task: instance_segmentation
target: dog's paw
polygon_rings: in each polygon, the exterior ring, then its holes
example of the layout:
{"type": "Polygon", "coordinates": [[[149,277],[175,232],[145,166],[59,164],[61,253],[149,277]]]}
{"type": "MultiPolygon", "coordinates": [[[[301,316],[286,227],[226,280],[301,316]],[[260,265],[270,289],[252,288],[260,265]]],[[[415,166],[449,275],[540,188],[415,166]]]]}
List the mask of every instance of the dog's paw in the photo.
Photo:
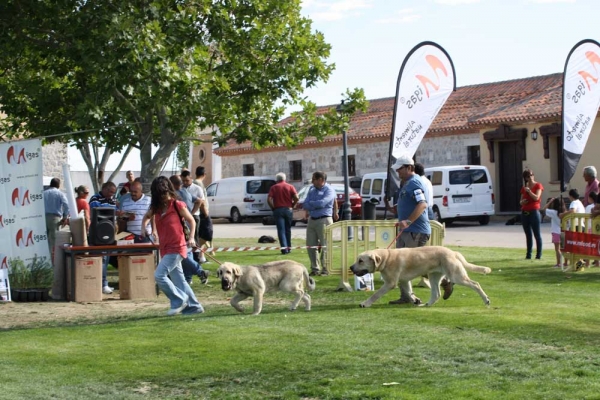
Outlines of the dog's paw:
{"type": "Polygon", "coordinates": [[[367,308],[370,306],[365,303],[360,303],[360,308],[367,308]]]}

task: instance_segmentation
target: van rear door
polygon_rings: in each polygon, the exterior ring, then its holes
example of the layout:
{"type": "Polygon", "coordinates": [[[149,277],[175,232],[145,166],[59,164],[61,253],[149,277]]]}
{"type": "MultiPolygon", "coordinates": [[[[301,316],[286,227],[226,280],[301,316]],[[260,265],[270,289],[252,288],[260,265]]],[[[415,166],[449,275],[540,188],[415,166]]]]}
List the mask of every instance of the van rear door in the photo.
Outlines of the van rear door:
{"type": "Polygon", "coordinates": [[[275,184],[275,180],[258,179],[254,180],[248,180],[246,183],[246,188],[245,192],[244,203],[250,203],[246,204],[249,211],[266,211],[270,212],[271,210],[268,204],[267,199],[270,188],[275,184]]]}
{"type": "Polygon", "coordinates": [[[465,167],[448,171],[448,206],[450,215],[464,215],[481,214],[485,213],[489,214],[493,214],[492,193],[491,182],[486,169],[482,168],[465,167]]]}

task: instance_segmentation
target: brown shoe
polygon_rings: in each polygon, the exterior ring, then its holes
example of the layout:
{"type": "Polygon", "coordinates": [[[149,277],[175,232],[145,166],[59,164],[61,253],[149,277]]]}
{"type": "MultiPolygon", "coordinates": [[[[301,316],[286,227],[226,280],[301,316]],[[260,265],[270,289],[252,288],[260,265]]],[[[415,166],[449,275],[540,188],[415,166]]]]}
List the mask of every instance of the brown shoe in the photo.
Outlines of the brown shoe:
{"type": "Polygon", "coordinates": [[[441,283],[441,287],[442,287],[444,291],[443,295],[443,299],[446,300],[452,295],[453,291],[454,283],[453,283],[448,280],[444,278],[441,283]]]}

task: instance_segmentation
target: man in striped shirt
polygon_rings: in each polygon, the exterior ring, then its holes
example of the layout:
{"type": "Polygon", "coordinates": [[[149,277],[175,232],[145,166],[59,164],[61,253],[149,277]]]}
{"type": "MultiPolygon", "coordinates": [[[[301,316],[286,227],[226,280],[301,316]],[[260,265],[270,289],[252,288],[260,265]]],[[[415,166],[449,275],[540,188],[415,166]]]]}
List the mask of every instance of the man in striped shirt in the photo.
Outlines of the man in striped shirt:
{"type": "Polygon", "coordinates": [[[142,221],[143,217],[149,209],[151,201],[151,197],[144,194],[141,182],[134,181],[130,186],[130,196],[123,197],[121,202],[118,207],[117,215],[121,218],[127,221],[127,231],[135,235],[134,239],[134,243],[149,243],[154,240],[153,235],[154,237],[153,227],[149,224],[142,228],[142,221]],[[146,236],[141,234],[143,228],[146,232],[146,236]]]}

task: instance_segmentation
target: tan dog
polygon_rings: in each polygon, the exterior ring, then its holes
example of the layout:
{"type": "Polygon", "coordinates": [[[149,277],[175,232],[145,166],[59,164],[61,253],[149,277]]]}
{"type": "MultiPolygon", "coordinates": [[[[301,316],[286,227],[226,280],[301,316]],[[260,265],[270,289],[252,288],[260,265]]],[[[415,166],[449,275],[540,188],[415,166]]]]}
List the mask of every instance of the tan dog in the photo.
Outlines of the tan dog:
{"type": "Polygon", "coordinates": [[[221,281],[222,290],[227,291],[233,289],[237,291],[229,303],[238,311],[243,313],[243,309],[238,303],[251,296],[254,298],[253,316],[261,313],[264,293],[277,290],[297,294],[289,310],[294,311],[302,299],[304,303],[306,311],[310,311],[311,305],[311,296],[304,291],[305,282],[311,291],[315,289],[315,281],[310,277],[304,265],[291,260],[282,260],[267,263],[263,265],[253,266],[241,266],[228,262],[223,263],[217,270],[217,276],[221,281]]]}
{"type": "Polygon", "coordinates": [[[466,270],[486,274],[491,272],[491,268],[469,264],[460,253],[440,246],[426,246],[415,248],[389,249],[381,249],[363,252],[359,255],[357,260],[350,268],[355,275],[362,276],[379,270],[385,284],[368,299],[359,305],[363,307],[369,307],[376,301],[396,286],[400,282],[403,292],[411,293],[410,280],[427,275],[431,285],[431,297],[425,305],[430,306],[436,303],[440,296],[440,282],[444,276],[452,282],[459,285],[470,287],[480,295],[486,305],[490,305],[490,300],[477,282],[469,279],[466,270]]]}

